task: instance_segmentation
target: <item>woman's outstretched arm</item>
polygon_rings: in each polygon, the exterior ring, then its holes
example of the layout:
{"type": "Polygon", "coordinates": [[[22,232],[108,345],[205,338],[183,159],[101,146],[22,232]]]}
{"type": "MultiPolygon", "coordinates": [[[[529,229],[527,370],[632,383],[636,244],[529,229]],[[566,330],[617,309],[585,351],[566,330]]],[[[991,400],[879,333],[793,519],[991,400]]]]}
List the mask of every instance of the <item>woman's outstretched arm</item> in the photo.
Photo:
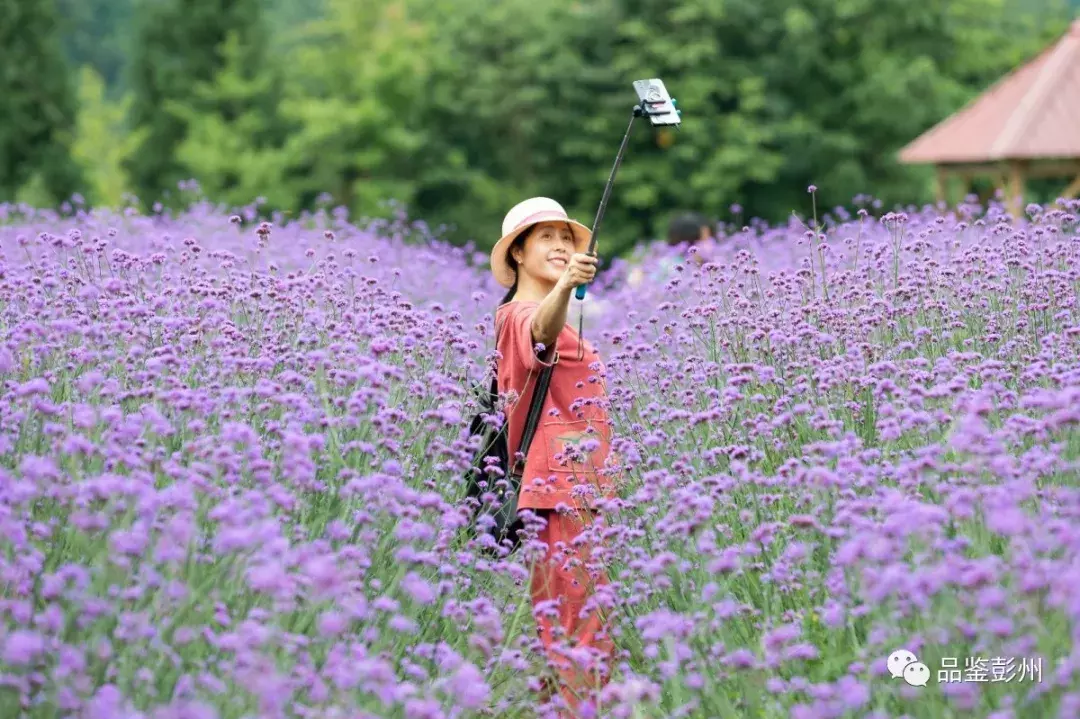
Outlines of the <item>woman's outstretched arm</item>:
{"type": "Polygon", "coordinates": [[[545,344],[545,356],[549,353],[554,346],[558,337],[566,323],[570,298],[577,286],[588,283],[595,277],[597,258],[583,253],[577,253],[572,256],[566,270],[558,281],[555,287],[540,303],[533,317],[531,329],[533,342],[545,344]]]}

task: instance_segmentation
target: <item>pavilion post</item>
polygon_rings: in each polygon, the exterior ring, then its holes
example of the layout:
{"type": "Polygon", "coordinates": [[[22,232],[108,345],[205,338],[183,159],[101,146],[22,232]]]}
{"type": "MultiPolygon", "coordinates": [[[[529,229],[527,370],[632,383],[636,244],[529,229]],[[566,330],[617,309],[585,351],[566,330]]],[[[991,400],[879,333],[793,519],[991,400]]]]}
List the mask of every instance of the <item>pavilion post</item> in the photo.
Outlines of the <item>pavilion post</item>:
{"type": "Polygon", "coordinates": [[[939,205],[947,203],[947,186],[948,174],[946,168],[941,165],[936,166],[935,187],[935,195],[936,201],[939,205]]]}
{"type": "Polygon", "coordinates": [[[1079,174],[1065,189],[1060,196],[1065,199],[1075,199],[1080,192],[1080,175],[1079,174]]]}
{"type": "Polygon", "coordinates": [[[1018,161],[1011,161],[1009,164],[1007,198],[1007,206],[1009,210],[1014,216],[1019,217],[1020,215],[1022,199],[1024,192],[1024,179],[1025,169],[1022,163],[1018,161]]]}

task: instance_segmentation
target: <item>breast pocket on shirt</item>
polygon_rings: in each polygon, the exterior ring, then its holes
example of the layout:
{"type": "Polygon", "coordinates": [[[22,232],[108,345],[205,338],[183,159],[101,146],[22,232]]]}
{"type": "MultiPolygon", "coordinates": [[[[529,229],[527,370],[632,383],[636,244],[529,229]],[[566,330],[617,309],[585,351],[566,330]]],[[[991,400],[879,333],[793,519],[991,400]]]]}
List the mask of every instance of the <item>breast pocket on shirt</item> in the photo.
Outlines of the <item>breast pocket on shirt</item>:
{"type": "Polygon", "coordinates": [[[610,451],[612,431],[610,421],[602,418],[577,419],[568,421],[561,418],[553,418],[545,421],[541,428],[544,442],[546,467],[550,471],[594,472],[603,467],[610,451]]]}

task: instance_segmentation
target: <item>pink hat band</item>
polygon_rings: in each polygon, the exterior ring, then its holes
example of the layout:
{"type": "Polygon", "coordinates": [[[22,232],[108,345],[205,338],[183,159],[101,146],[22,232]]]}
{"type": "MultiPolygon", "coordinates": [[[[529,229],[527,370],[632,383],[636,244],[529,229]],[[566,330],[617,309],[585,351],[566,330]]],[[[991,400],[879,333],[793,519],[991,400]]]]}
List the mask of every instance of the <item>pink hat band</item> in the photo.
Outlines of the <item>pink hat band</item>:
{"type": "Polygon", "coordinates": [[[547,221],[569,221],[569,217],[565,213],[561,213],[551,210],[546,210],[537,212],[524,218],[518,222],[512,231],[516,232],[524,228],[529,225],[547,221]]]}

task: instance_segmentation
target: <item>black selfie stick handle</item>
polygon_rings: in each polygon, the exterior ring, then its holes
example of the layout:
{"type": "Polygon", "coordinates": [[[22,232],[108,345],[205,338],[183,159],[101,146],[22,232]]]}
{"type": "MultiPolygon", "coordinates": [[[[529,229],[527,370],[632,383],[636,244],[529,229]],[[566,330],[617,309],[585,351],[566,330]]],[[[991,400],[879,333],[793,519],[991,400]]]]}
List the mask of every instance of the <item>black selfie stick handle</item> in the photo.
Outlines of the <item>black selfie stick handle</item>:
{"type": "MultiPolygon", "coordinates": [[[[635,119],[646,114],[640,105],[635,105],[626,131],[619,149],[612,169],[604,189],[602,197],[592,228],[588,254],[595,256],[599,229],[610,197],[615,176],[620,166],[627,147],[632,127],[635,119]]],[[[583,300],[586,294],[586,285],[577,286],[575,295],[578,300],[583,300]]]]}

